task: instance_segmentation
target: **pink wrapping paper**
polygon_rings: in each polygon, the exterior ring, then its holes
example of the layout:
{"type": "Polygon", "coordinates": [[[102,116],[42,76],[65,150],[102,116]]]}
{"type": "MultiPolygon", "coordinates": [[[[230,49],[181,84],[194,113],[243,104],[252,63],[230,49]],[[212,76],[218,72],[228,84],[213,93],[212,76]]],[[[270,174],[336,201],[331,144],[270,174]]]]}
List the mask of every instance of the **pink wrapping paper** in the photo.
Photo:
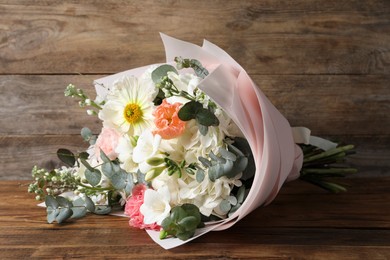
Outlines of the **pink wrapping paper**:
{"type": "MultiPolygon", "coordinates": [[[[294,142],[290,124],[271,103],[251,79],[244,69],[231,57],[224,51],[215,45],[205,40],[202,47],[161,34],[165,49],[167,62],[171,63],[176,56],[199,60],[211,73],[201,82],[199,87],[219,105],[225,110],[241,130],[249,143],[255,160],[256,171],[252,187],[242,206],[230,217],[221,221],[207,224],[205,228],[199,229],[194,237],[186,241],[172,238],[160,240],[158,231],[147,231],[153,240],[164,248],[169,249],[188,242],[197,237],[213,230],[223,230],[228,228],[260,206],[267,205],[274,199],[282,185],[286,180],[290,181],[299,177],[299,172],[302,166],[303,156],[301,149],[294,142]]],[[[95,81],[96,90],[99,96],[105,96],[107,90],[98,85],[111,86],[115,80],[125,75],[141,75],[148,66],[130,70],[106,77],[95,81]]]]}

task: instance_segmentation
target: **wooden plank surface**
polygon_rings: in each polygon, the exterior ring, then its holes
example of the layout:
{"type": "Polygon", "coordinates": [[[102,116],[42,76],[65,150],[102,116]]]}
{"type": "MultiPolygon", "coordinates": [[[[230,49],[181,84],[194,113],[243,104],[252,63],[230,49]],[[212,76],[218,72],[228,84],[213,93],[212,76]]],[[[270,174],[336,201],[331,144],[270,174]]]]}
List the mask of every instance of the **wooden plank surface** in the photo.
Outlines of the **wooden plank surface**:
{"type": "Polygon", "coordinates": [[[365,0],[297,1],[255,1],[251,0],[227,2],[223,0],[205,1],[161,1],[157,3],[151,0],[141,1],[59,1],[3,1],[0,8],[0,74],[95,73],[112,73],[164,60],[163,47],[157,32],[163,32],[199,44],[205,38],[221,46],[242,64],[250,73],[273,74],[388,74],[390,67],[390,54],[389,50],[390,34],[390,3],[386,0],[365,0]]]}
{"type": "Polygon", "coordinates": [[[46,223],[45,210],[36,206],[31,194],[26,193],[26,182],[10,181],[0,181],[0,196],[8,200],[0,200],[0,259],[27,258],[48,258],[52,259],[79,258],[97,259],[106,258],[115,259],[119,258],[136,259],[258,259],[274,258],[279,259],[291,258],[324,259],[386,259],[390,257],[390,215],[385,213],[390,211],[390,195],[389,191],[390,179],[386,178],[361,178],[352,180],[350,192],[341,194],[329,194],[302,182],[297,181],[286,184],[277,198],[271,205],[256,210],[233,227],[224,231],[209,233],[181,247],[167,251],[154,244],[144,231],[128,227],[127,218],[91,215],[86,218],[62,225],[46,223]]]}

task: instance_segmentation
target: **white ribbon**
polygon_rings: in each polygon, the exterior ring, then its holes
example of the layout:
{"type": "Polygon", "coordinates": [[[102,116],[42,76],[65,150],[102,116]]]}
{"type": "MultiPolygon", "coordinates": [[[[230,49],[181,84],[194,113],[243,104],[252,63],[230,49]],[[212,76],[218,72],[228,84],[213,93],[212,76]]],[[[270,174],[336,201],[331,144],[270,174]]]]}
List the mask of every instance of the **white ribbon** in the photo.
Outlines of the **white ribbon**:
{"type": "Polygon", "coordinates": [[[328,140],[319,137],[313,136],[311,136],[311,130],[305,127],[292,127],[293,138],[295,143],[300,144],[309,144],[317,147],[325,151],[332,149],[336,147],[337,147],[337,143],[332,142],[328,140]]]}

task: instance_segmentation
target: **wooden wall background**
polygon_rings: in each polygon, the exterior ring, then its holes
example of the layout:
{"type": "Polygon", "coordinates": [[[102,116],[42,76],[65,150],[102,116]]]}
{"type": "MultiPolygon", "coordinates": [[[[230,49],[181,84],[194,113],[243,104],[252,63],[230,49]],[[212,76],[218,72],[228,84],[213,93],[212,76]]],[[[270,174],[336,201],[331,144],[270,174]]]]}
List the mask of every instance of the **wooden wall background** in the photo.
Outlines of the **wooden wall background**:
{"type": "Polygon", "coordinates": [[[0,180],[19,179],[29,179],[31,167],[35,164],[51,168],[57,165],[55,153],[60,146],[79,151],[86,147],[79,136],[80,129],[87,125],[97,133],[100,127],[99,121],[95,118],[87,116],[74,100],[64,98],[63,91],[69,82],[86,89],[90,96],[94,94],[92,81],[105,75],[148,64],[164,61],[163,47],[158,32],[198,44],[205,38],[225,49],[245,68],[273,103],[289,120],[292,125],[303,125],[309,127],[315,135],[333,138],[357,145],[357,153],[349,161],[360,170],[359,176],[381,176],[390,174],[390,0],[300,0],[294,1],[250,0],[230,1],[222,0],[200,1],[172,0],[168,1],[94,0],[81,1],[43,0],[0,0],[0,180]]]}

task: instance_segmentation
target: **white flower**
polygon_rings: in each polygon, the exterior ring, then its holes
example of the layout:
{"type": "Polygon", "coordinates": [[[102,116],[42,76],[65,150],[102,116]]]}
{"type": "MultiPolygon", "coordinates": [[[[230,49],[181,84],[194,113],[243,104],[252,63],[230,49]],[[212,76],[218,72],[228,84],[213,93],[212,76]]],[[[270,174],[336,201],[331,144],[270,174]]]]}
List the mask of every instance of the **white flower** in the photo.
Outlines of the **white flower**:
{"type": "Polygon", "coordinates": [[[146,190],[144,194],[144,203],[141,205],[140,210],[144,217],[144,224],[150,224],[156,223],[160,226],[162,222],[169,214],[171,209],[170,204],[170,193],[168,187],[164,186],[166,187],[162,187],[156,191],[151,189],[146,190]]]}
{"type": "Polygon", "coordinates": [[[118,158],[121,164],[120,164],[122,168],[128,172],[136,172],[137,166],[137,165],[133,160],[133,150],[134,148],[131,141],[129,135],[125,135],[120,138],[117,146],[115,150],[115,151],[118,155],[118,158]]]}
{"type": "Polygon", "coordinates": [[[107,101],[103,108],[99,113],[99,117],[103,122],[104,125],[117,129],[120,133],[127,133],[130,135],[137,135],[141,134],[143,130],[152,126],[153,122],[153,116],[152,114],[154,106],[153,101],[156,94],[156,88],[148,82],[145,82],[134,77],[125,77],[121,80],[115,82],[113,88],[106,97],[107,101]]]}
{"type": "Polygon", "coordinates": [[[151,166],[145,162],[148,160],[148,159],[156,155],[161,141],[161,137],[158,135],[153,135],[149,128],[147,129],[139,136],[136,147],[134,148],[132,157],[134,162],[139,164],[139,170],[143,173],[147,173],[151,168],[151,166]]]}

